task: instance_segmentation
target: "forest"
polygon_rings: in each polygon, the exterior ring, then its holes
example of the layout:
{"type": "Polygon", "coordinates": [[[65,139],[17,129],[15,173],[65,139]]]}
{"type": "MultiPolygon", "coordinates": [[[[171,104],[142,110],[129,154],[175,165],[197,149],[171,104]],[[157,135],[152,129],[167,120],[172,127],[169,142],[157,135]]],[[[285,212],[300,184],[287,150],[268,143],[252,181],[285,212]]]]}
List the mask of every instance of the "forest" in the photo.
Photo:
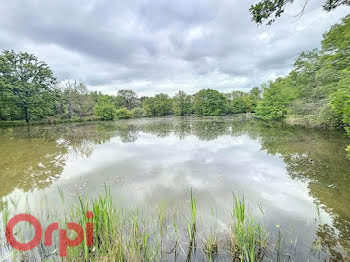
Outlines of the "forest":
{"type": "Polygon", "coordinates": [[[242,113],[254,113],[256,117],[266,120],[273,120],[284,119],[289,123],[313,127],[345,129],[350,134],[350,14],[342,19],[341,23],[333,25],[324,35],[321,44],[321,48],[302,52],[296,59],[292,70],[288,75],[252,88],[249,92],[235,91],[228,93],[221,93],[214,89],[203,89],[194,94],[190,94],[180,91],[173,97],[163,93],[157,94],[151,97],[139,96],[132,90],[119,90],[116,96],[104,94],[100,92],[89,92],[86,84],[75,81],[59,82],[55,77],[53,72],[45,62],[39,60],[35,55],[11,50],[4,50],[0,58],[0,123],[6,121],[19,121],[28,123],[44,119],[79,120],[90,118],[106,120],[148,116],[185,115],[214,116],[242,113]]]}

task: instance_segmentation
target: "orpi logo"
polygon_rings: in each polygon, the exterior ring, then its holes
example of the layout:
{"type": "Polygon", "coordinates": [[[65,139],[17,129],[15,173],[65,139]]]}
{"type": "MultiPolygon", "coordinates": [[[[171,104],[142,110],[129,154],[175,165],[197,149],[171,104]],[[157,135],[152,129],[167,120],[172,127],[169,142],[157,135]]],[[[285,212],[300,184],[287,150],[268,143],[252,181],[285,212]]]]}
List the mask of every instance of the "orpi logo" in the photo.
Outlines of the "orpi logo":
{"type": "MultiPolygon", "coordinates": [[[[18,214],[9,220],[6,227],[6,238],[9,244],[14,248],[21,251],[27,251],[32,249],[36,247],[40,242],[42,238],[42,234],[43,230],[41,224],[38,219],[33,216],[29,214],[18,214]],[[16,240],[13,234],[13,230],[16,225],[21,222],[27,222],[31,224],[34,228],[35,234],[32,240],[26,243],[22,243],[16,240]]],[[[72,230],[76,232],[76,239],[69,239],[67,235],[67,230],[63,229],[59,229],[58,222],[49,225],[45,230],[44,242],[45,246],[52,246],[52,233],[57,230],[59,230],[59,256],[61,257],[65,257],[67,253],[67,247],[72,247],[77,246],[81,244],[84,238],[84,230],[79,224],[70,222],[67,225],[68,230],[72,230]]],[[[93,223],[87,221],[85,230],[86,234],[86,245],[91,247],[93,244],[93,223]]],[[[85,213],[87,219],[93,219],[93,213],[89,211],[85,213]]]]}

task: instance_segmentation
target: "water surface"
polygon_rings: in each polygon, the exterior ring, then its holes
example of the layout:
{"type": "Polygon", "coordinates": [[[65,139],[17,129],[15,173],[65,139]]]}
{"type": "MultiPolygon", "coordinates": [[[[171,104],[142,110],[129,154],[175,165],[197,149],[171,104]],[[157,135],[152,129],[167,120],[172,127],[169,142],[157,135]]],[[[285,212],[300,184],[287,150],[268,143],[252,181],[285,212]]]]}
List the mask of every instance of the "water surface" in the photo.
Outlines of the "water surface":
{"type": "Polygon", "coordinates": [[[66,196],[73,199],[88,192],[92,195],[102,192],[105,183],[110,185],[114,196],[122,207],[153,207],[163,200],[170,206],[175,205],[188,208],[190,188],[194,190],[203,217],[209,216],[211,208],[215,209],[219,223],[223,227],[229,223],[229,211],[232,204],[232,192],[245,195],[251,212],[263,222],[273,234],[277,233],[277,224],[292,239],[297,240],[297,250],[293,252],[293,259],[299,261],[329,258],[334,261],[345,260],[346,250],[350,248],[350,161],[346,159],[345,147],[350,141],[343,132],[331,131],[319,131],[288,126],[281,123],[270,123],[242,117],[194,118],[166,118],[138,119],[112,122],[12,128],[0,130],[0,196],[3,200],[18,199],[20,205],[25,197],[32,208],[40,209],[40,197],[44,195],[54,207],[59,198],[57,188],[61,188],[66,196]],[[323,244],[320,251],[313,250],[317,242],[323,244]]]}

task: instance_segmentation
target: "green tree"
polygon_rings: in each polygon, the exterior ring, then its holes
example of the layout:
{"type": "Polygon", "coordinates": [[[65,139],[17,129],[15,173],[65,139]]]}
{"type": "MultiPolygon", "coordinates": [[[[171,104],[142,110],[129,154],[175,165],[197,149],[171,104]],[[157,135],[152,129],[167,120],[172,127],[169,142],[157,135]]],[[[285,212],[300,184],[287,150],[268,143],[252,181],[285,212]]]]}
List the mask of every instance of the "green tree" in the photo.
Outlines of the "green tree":
{"type": "MultiPolygon", "coordinates": [[[[350,137],[350,89],[349,87],[338,90],[336,93],[335,92],[332,96],[331,104],[333,109],[337,115],[341,118],[347,132],[350,137]]],[[[347,150],[349,159],[350,159],[350,145],[349,145],[346,150],[347,150]]]]}
{"type": "Polygon", "coordinates": [[[126,107],[126,103],[125,99],[121,96],[119,96],[119,95],[115,97],[114,100],[115,107],[118,109],[121,108],[126,107]]]}
{"type": "Polygon", "coordinates": [[[173,100],[166,94],[160,93],[162,94],[157,94],[154,98],[155,100],[156,112],[158,116],[163,116],[172,114],[173,102],[173,100]]]}
{"type": "MultiPolygon", "coordinates": [[[[324,34],[324,38],[322,41],[322,48],[325,53],[324,58],[326,64],[333,69],[332,76],[337,78],[333,82],[335,92],[331,93],[331,103],[332,109],[341,120],[347,130],[347,131],[350,136],[350,60],[350,15],[348,15],[342,19],[341,23],[333,25],[329,31],[324,34]]],[[[349,155],[350,158],[350,147],[348,147],[349,155]]]]}
{"type": "Polygon", "coordinates": [[[262,93],[260,88],[256,87],[255,87],[251,89],[248,96],[251,103],[251,112],[255,112],[256,107],[258,103],[261,99],[261,97],[262,93]]]}
{"type": "Polygon", "coordinates": [[[246,111],[246,104],[243,98],[243,97],[247,95],[244,92],[240,91],[232,91],[228,96],[230,100],[229,107],[230,114],[231,113],[235,114],[238,113],[245,113],[246,111]]]}
{"type": "Polygon", "coordinates": [[[344,121],[341,117],[334,109],[334,95],[339,96],[338,90],[345,90],[349,88],[350,84],[350,14],[341,20],[342,22],[333,26],[324,36],[321,50],[315,49],[310,51],[302,52],[295,61],[293,70],[285,77],[271,83],[270,86],[264,89],[264,96],[262,101],[258,103],[257,114],[260,118],[273,119],[283,117],[287,114],[297,118],[307,125],[327,127],[337,127],[344,125],[344,121]]]}
{"type": "Polygon", "coordinates": [[[61,110],[60,110],[62,114],[65,114],[66,110],[68,112],[68,116],[71,120],[74,116],[75,112],[79,111],[78,106],[79,102],[78,101],[79,96],[84,94],[79,94],[80,90],[79,86],[80,84],[75,81],[65,81],[58,84],[58,87],[61,92],[60,101],[60,106],[61,110]]]}
{"type": "Polygon", "coordinates": [[[1,88],[1,82],[0,84],[0,120],[18,120],[23,119],[23,112],[22,108],[17,105],[16,97],[7,89],[3,88],[1,88]]]}
{"type": "Polygon", "coordinates": [[[290,86],[289,79],[279,78],[274,82],[270,83],[267,87],[264,88],[263,99],[259,102],[257,106],[256,111],[257,116],[263,119],[277,119],[282,118],[286,115],[288,110],[288,106],[296,95],[294,90],[290,86]]]}
{"type": "Polygon", "coordinates": [[[104,120],[111,120],[115,119],[116,115],[117,115],[117,111],[114,106],[113,104],[108,97],[101,97],[97,104],[95,105],[94,110],[95,115],[100,117],[104,120]]]}
{"type": "Polygon", "coordinates": [[[145,111],[147,116],[156,116],[156,114],[155,99],[152,97],[147,97],[147,99],[146,97],[142,103],[142,107],[145,111]]]}
{"type": "Polygon", "coordinates": [[[95,103],[93,99],[93,96],[89,93],[87,87],[83,84],[81,83],[77,85],[76,84],[75,88],[71,94],[70,94],[73,106],[73,110],[75,114],[82,118],[85,116],[88,116],[93,114],[93,109],[96,104],[95,103]]]}
{"type": "Polygon", "coordinates": [[[350,126],[350,88],[342,88],[344,89],[340,89],[332,95],[332,98],[331,103],[333,111],[341,118],[343,122],[346,126],[350,126]]]}
{"type": "Polygon", "coordinates": [[[21,52],[17,53],[5,50],[0,57],[0,88],[2,93],[6,90],[11,93],[12,106],[22,108],[23,116],[27,123],[33,118],[42,118],[48,115],[52,114],[55,98],[53,85],[55,84],[56,80],[51,70],[47,64],[31,54],[21,52]]]}
{"type": "Polygon", "coordinates": [[[241,91],[233,91],[228,95],[229,101],[230,99],[229,105],[229,109],[230,113],[236,114],[237,113],[241,113],[252,112],[255,108],[254,101],[254,97],[249,94],[245,93],[241,91]]]}
{"type": "Polygon", "coordinates": [[[350,62],[350,14],[342,19],[341,23],[333,25],[329,31],[324,34],[322,42],[322,48],[325,53],[325,57],[330,64],[336,68],[336,70],[341,70],[349,68],[350,62]]]}
{"type": "Polygon", "coordinates": [[[133,117],[133,113],[125,107],[123,108],[121,108],[117,110],[116,114],[118,118],[123,119],[131,118],[133,117]]]}
{"type": "Polygon", "coordinates": [[[195,114],[199,115],[208,116],[214,116],[223,115],[227,114],[227,101],[225,96],[217,91],[218,90],[206,89],[202,89],[194,95],[194,102],[193,107],[195,114]]]}
{"type": "Polygon", "coordinates": [[[173,102],[173,100],[166,94],[160,93],[162,94],[158,94],[153,97],[147,98],[143,101],[142,106],[143,108],[146,112],[148,116],[163,116],[172,114],[173,102]]]}
{"type": "MultiPolygon", "coordinates": [[[[250,7],[250,12],[252,16],[252,20],[256,22],[257,24],[261,24],[267,20],[267,24],[272,24],[277,18],[281,16],[284,11],[286,6],[294,2],[294,0],[261,0],[260,2],[250,7]]],[[[350,6],[350,0],[325,0],[323,7],[324,10],[328,12],[334,9],[339,6],[344,5],[350,6]]],[[[300,13],[301,16],[303,13],[304,6],[300,13]]],[[[305,5],[307,4],[306,1],[305,5]]]]}
{"type": "Polygon", "coordinates": [[[192,107],[191,96],[186,94],[184,91],[180,91],[174,96],[173,101],[173,106],[174,114],[180,116],[182,116],[192,114],[192,107]]]}
{"type": "Polygon", "coordinates": [[[121,106],[125,106],[126,108],[130,110],[135,107],[139,105],[139,100],[138,102],[137,94],[132,90],[119,90],[118,93],[118,102],[120,105],[121,106]]]}
{"type": "MultiPolygon", "coordinates": [[[[10,97],[10,94],[7,92],[6,91],[8,90],[0,89],[0,120],[6,120],[10,118],[11,110],[11,108],[8,102],[10,97]]],[[[0,84],[1,87],[3,85],[1,84],[0,84]]]]}

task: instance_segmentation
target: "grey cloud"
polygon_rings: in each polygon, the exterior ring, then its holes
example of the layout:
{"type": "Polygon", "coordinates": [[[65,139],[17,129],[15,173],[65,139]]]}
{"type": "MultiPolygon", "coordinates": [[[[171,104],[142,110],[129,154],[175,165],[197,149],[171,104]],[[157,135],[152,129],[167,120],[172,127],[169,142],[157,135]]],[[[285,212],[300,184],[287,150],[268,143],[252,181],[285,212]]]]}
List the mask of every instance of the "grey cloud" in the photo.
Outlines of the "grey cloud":
{"type": "Polygon", "coordinates": [[[194,0],[190,1],[186,0],[171,1],[157,0],[152,1],[146,1],[141,4],[139,9],[142,20],[146,22],[153,30],[157,30],[166,28],[174,26],[176,27],[187,28],[194,25],[208,22],[215,18],[217,6],[214,0],[194,0]]]}
{"type": "Polygon", "coordinates": [[[257,26],[251,21],[248,8],[255,1],[223,0],[185,0],[173,1],[157,0],[121,1],[101,0],[48,0],[4,0],[0,6],[0,48],[31,52],[47,62],[60,80],[73,79],[85,82],[91,90],[99,90],[114,94],[118,89],[131,88],[143,95],[151,95],[158,92],[174,93],[180,88],[192,94],[201,88],[215,88],[222,91],[245,90],[288,72],[299,52],[319,47],[322,34],[342,17],[349,13],[350,8],[339,8],[329,14],[323,13],[318,0],[310,1],[303,16],[296,22],[293,16],[299,12],[302,1],[296,3],[286,10],[286,14],[271,26],[257,26]]]}

